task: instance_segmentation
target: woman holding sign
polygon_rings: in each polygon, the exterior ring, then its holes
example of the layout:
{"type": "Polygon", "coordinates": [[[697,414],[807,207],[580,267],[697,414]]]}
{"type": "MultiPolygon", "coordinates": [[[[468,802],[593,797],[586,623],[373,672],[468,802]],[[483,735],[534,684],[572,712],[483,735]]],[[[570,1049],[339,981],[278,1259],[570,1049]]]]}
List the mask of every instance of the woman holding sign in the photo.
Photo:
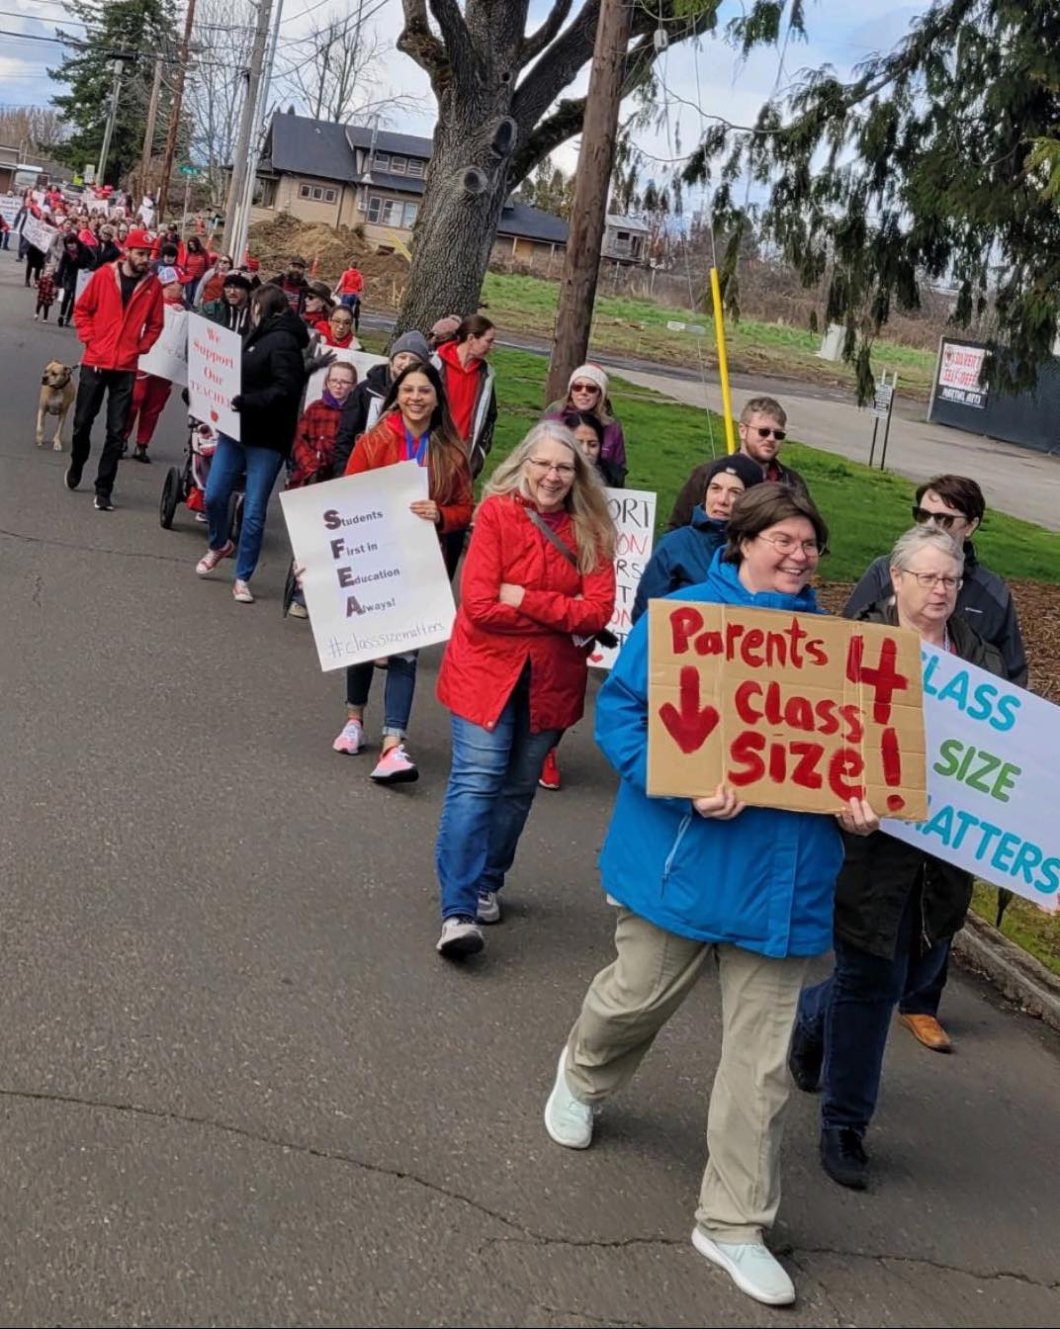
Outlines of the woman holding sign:
{"type": "MultiPolygon", "coordinates": [[[[600,861],[603,887],[619,908],[615,939],[617,959],[594,978],[561,1056],[544,1117],[548,1133],[557,1144],[582,1150],[592,1142],[594,1108],[629,1081],[657,1034],[694,987],[709,962],[719,978],[722,998],[722,1047],[707,1118],[708,1158],[691,1242],[706,1259],[726,1271],[741,1291],[766,1304],[789,1304],[796,1296],[790,1278],[762,1241],[779,1208],[782,1119],[791,1089],[785,1063],[807,960],[830,949],[834,882],[842,862],[842,842],[832,817],[743,805],[727,784],[696,800],[647,796],[649,705],[648,618],[633,627],[596,702],[596,740],[622,779],[600,861]]],[[[812,503],[777,484],[763,483],[741,497],[729,522],[727,545],[713,560],[705,581],[674,593],[668,601],[695,601],[747,608],[810,614],[819,612],[810,584],[827,541],[827,528],[812,503]]],[[[838,820],[849,832],[867,834],[879,824],[867,803],[854,799],[838,820]]]]}
{"type": "MultiPolygon", "coordinates": [[[[411,511],[436,527],[440,540],[448,531],[465,529],[470,523],[474,506],[470,472],[462,442],[450,417],[439,373],[431,364],[412,364],[397,376],[384,400],[381,420],[374,428],[362,436],[344,468],[347,476],[397,464],[413,464],[426,470],[426,497],[411,504],[411,511]]],[[[417,781],[419,772],[404,746],[413,703],[418,651],[391,656],[387,662],[382,753],[370,776],[378,785],[417,781]]],[[[375,665],[370,661],[346,668],[346,723],[333,744],[333,750],[354,756],[364,743],[364,714],[369,696],[375,665]]]]}
{"type": "MultiPolygon", "coordinates": [[[[864,1190],[869,1165],[862,1142],[875,1110],[886,1043],[893,1011],[905,988],[907,972],[923,950],[954,935],[963,925],[972,894],[972,875],[881,831],[862,841],[847,837],[845,862],[837,882],[835,912],[835,967],[832,977],[802,993],[790,1061],[792,1074],[800,1088],[812,1093],[822,1083],[820,1154],[823,1170],[838,1184],[864,1190]]],[[[890,557],[891,596],[859,612],[857,620],[912,629],[926,642],[1005,679],[1004,657],[954,612],[964,569],[964,551],[948,533],[934,526],[917,526],[899,538],[890,557]]]]}
{"type": "Polygon", "coordinates": [[[543,421],[494,472],[479,508],[462,571],[461,602],[439,676],[438,697],[451,712],[452,764],[435,848],[443,924],[436,950],[446,958],[459,958],[483,949],[480,923],[498,923],[501,915],[498,897],[533,800],[544,755],[583,713],[589,655],[595,634],[607,627],[615,604],[614,531],[604,491],[570,431],[557,421],[543,421]]]}

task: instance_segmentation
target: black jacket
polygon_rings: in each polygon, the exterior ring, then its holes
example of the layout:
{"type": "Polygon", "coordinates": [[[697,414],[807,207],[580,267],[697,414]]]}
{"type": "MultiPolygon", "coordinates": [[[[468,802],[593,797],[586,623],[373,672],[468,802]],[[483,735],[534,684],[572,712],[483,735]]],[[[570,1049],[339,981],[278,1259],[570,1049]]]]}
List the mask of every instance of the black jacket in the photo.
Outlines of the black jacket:
{"type": "MultiPolygon", "coordinates": [[[[925,947],[955,934],[963,925],[972,894],[972,875],[880,830],[866,838],[844,834],[845,860],[836,883],[835,932],[844,942],[886,960],[894,957],[901,917],[910,892],[920,888],[921,930],[925,947]]],[[[958,656],[1000,677],[1005,677],[1004,663],[997,648],[983,640],[957,612],[948,623],[951,645],[958,656]]],[[[882,601],[853,616],[859,621],[897,624],[893,601],[882,601]]]]}
{"type": "Polygon", "coordinates": [[[56,282],[63,288],[72,288],[76,286],[77,275],[79,271],[88,270],[94,267],[94,256],[82,242],[75,237],[76,251],[72,255],[67,247],[68,241],[64,241],[62,252],[56,271],[56,282]]]}
{"type": "Polygon", "coordinates": [[[308,332],[302,320],[290,310],[284,310],[249,330],[244,343],[241,366],[242,393],[235,399],[241,422],[241,440],[245,445],[269,448],[289,457],[299,415],[300,402],[305,382],[303,351],[309,340],[308,332]]]}
{"type": "Polygon", "coordinates": [[[381,413],[380,408],[391,383],[389,364],[379,364],[371,367],[358,383],[345,404],[338,429],[333,464],[333,472],[337,477],[342,475],[358,438],[376,423],[381,413]]]}
{"type": "MultiPolygon", "coordinates": [[[[667,532],[682,528],[691,522],[695,508],[703,503],[705,497],[708,471],[716,459],[710,459],[692,471],[675,501],[667,526],[667,532]]],[[[798,472],[774,459],[770,469],[774,472],[769,478],[806,498],[810,497],[808,487],[798,472]]]]}
{"type": "Polygon", "coordinates": [[[230,305],[223,297],[203,304],[199,313],[209,320],[238,333],[241,336],[245,336],[249,327],[249,303],[239,307],[230,305]]]}
{"type": "MultiPolygon", "coordinates": [[[[998,649],[1004,661],[1004,675],[1010,682],[1026,688],[1028,677],[1027,660],[1012,596],[1005,582],[978,562],[973,543],[964,541],[965,561],[962,586],[955,607],[978,635],[998,649]]],[[[843,611],[843,617],[855,618],[863,608],[893,595],[887,556],[875,560],[863,575],[851,595],[843,611]]]]}

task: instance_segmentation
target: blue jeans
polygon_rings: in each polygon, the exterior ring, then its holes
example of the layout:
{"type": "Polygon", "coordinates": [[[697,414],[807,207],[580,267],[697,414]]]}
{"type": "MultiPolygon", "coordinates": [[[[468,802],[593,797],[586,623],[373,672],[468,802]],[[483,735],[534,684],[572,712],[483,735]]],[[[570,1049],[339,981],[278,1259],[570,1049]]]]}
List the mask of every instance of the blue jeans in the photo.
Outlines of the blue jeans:
{"type": "Polygon", "coordinates": [[[440,884],[442,917],[476,917],[479,894],[499,890],[514,860],[516,848],[536,792],[541,763],[561,731],[530,732],[529,672],[525,670],[492,731],[451,714],[452,762],[436,843],[436,866],[440,884]]]}
{"type": "Polygon", "coordinates": [[[937,1016],[943,990],[947,980],[952,938],[947,938],[934,944],[910,963],[906,985],[899,1004],[901,1014],[937,1016]]]}
{"type": "MultiPolygon", "coordinates": [[[[418,652],[411,652],[389,657],[387,666],[384,696],[384,719],[383,736],[404,738],[407,732],[414,698],[418,652]]],[[[346,673],[346,700],[348,706],[363,710],[367,703],[375,666],[372,661],[347,667],[346,673]]]]}
{"type": "Polygon", "coordinates": [[[835,966],[831,978],[802,992],[796,1020],[796,1038],[823,1048],[821,1127],[826,1128],[851,1128],[863,1136],[876,1109],[883,1059],[893,1011],[905,988],[910,966],[917,959],[920,933],[920,891],[916,889],[910,891],[901,919],[894,959],[885,959],[834,938],[835,966]]]}
{"type": "Polygon", "coordinates": [[[208,519],[209,547],[213,550],[222,549],[228,537],[228,502],[244,472],[246,476],[242,523],[236,561],[236,579],[247,581],[252,577],[259,560],[269,499],[283,460],[280,453],[268,448],[243,444],[221,434],[211,463],[205,491],[205,508],[208,519]]]}

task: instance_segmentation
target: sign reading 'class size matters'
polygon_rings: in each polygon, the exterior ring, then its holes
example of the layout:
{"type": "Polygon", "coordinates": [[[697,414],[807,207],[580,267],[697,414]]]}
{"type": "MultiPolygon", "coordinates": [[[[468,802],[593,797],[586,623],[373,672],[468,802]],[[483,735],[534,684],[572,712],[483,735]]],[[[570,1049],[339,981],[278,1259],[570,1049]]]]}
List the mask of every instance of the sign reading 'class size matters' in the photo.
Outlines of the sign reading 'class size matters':
{"type": "Polygon", "coordinates": [[[912,632],[882,625],[853,623],[835,618],[668,599],[649,602],[650,681],[649,685],[648,794],[655,796],[703,797],[727,782],[747,804],[830,814],[845,808],[850,797],[863,797],[890,818],[919,821],[927,811],[925,751],[919,638],[912,632]]]}

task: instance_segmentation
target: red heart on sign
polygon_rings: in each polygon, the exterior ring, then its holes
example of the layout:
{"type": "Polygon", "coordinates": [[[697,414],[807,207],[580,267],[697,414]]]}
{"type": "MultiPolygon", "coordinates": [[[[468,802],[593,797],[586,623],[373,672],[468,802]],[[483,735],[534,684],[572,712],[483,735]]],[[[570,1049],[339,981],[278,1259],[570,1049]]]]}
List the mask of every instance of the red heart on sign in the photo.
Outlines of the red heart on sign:
{"type": "Polygon", "coordinates": [[[219,415],[215,410],[211,409],[210,412],[210,418],[213,423],[217,423],[219,420],[219,415]]]}

